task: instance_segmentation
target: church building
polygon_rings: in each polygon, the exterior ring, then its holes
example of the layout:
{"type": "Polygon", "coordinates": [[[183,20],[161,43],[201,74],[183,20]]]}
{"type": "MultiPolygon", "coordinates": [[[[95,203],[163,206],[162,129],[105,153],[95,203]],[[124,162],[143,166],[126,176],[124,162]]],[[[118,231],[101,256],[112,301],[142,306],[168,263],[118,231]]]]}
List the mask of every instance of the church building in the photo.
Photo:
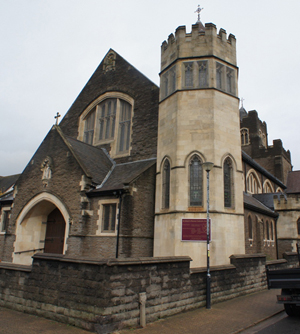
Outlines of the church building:
{"type": "Polygon", "coordinates": [[[206,266],[207,181],[209,177],[210,252],[212,265],[228,264],[230,255],[264,253],[269,260],[281,257],[282,252],[295,250],[300,231],[300,218],[298,200],[300,189],[291,185],[300,178],[300,173],[292,172],[290,152],[284,149],[281,140],[274,141],[272,146],[268,146],[266,123],[260,120],[256,111],[246,111],[243,107],[239,110],[238,75],[235,37],[211,23],[203,25],[199,20],[188,34],[182,25],[161,45],[160,87],[158,87],[111,48],[61,121],[53,125],[21,174],[11,180],[11,189],[5,189],[0,196],[0,261],[30,265],[35,252],[63,254],[75,257],[97,258],[183,256],[190,255],[192,268],[206,266]],[[291,222],[291,209],[295,223],[291,222]]]}

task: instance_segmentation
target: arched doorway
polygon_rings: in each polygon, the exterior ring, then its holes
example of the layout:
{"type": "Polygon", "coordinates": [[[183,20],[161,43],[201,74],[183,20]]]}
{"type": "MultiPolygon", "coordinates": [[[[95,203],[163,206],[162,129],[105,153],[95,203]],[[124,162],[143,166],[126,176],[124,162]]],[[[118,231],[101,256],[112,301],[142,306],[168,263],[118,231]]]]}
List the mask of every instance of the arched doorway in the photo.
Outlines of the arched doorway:
{"type": "Polygon", "coordinates": [[[52,253],[63,254],[64,245],[65,231],[65,221],[60,211],[56,208],[48,215],[46,231],[45,240],[45,245],[44,252],[47,253],[52,253]]]}
{"type": "Polygon", "coordinates": [[[67,242],[69,231],[69,227],[70,215],[64,203],[54,195],[44,192],[31,199],[23,208],[16,220],[16,238],[14,244],[13,259],[13,263],[28,265],[32,264],[32,256],[37,252],[43,252],[60,254],[64,254],[67,250],[67,242]]]}

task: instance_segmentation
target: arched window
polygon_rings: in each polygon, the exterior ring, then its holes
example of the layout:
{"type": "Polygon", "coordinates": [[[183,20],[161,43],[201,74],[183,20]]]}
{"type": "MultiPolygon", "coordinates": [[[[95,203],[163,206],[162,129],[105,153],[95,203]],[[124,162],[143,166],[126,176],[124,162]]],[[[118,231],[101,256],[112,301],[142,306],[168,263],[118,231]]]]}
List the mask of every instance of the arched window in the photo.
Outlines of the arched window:
{"type": "Polygon", "coordinates": [[[240,130],[241,136],[241,144],[244,145],[248,145],[250,143],[249,136],[249,129],[245,128],[243,128],[240,130]]]}
{"type": "Polygon", "coordinates": [[[168,159],[166,159],[163,166],[163,181],[162,185],[163,189],[162,193],[163,197],[162,207],[166,209],[169,208],[170,204],[170,164],[168,159]]]}
{"type": "Polygon", "coordinates": [[[270,222],[266,221],[266,239],[269,240],[270,240],[270,234],[269,223],[270,222]]]}
{"type": "Polygon", "coordinates": [[[79,137],[78,139],[92,145],[98,145],[115,143],[112,147],[111,155],[125,154],[129,153],[130,148],[131,130],[133,103],[134,103],[133,99],[122,93],[116,92],[108,92],[103,95],[93,102],[93,108],[89,111],[84,112],[80,118],[79,131],[79,137]]]}
{"type": "Polygon", "coordinates": [[[200,158],[196,155],[195,155],[191,158],[189,166],[190,184],[190,206],[202,206],[203,204],[203,177],[202,162],[200,158]]]}
{"type": "Polygon", "coordinates": [[[247,192],[252,194],[256,194],[261,193],[261,189],[262,189],[260,181],[259,181],[257,176],[255,172],[254,173],[253,171],[249,173],[247,177],[247,192]]]}
{"type": "Polygon", "coordinates": [[[272,220],[270,223],[270,233],[271,231],[270,235],[272,242],[274,239],[274,223],[272,220]]]}
{"type": "Polygon", "coordinates": [[[248,227],[249,239],[253,239],[253,229],[251,216],[248,216],[248,227]]]}
{"type": "Polygon", "coordinates": [[[193,87],[193,63],[191,62],[183,64],[185,65],[185,87],[193,87]]]}
{"type": "Polygon", "coordinates": [[[223,170],[224,172],[224,206],[227,207],[233,207],[233,173],[232,162],[230,158],[228,157],[227,157],[224,162],[223,170]]]}
{"type": "Polygon", "coordinates": [[[273,187],[270,181],[268,180],[267,179],[264,183],[263,187],[264,193],[272,193],[274,192],[273,187]]]}

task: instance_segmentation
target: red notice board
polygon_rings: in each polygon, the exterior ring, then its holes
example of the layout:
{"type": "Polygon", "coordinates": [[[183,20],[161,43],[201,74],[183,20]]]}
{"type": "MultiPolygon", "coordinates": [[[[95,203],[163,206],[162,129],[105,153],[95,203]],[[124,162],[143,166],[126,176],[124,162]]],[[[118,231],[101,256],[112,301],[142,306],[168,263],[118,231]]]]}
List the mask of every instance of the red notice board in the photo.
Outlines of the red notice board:
{"type": "MultiPolygon", "coordinates": [[[[207,241],[207,219],[182,219],[182,241],[207,241]]],[[[209,220],[209,227],[210,225],[209,232],[210,230],[209,240],[211,240],[211,220],[209,220]]]]}

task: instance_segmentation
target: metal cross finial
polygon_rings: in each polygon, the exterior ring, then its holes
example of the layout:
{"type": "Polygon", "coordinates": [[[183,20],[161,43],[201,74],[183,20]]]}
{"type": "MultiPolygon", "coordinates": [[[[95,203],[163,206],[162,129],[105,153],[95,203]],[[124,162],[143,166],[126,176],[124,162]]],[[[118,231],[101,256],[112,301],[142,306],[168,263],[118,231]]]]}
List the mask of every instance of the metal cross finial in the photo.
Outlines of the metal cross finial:
{"type": "Polygon", "coordinates": [[[198,7],[196,11],[194,12],[198,14],[198,18],[197,22],[200,22],[200,15],[201,11],[205,8],[200,8],[200,5],[198,5],[198,7]]]}
{"type": "Polygon", "coordinates": [[[56,120],[56,125],[58,125],[58,120],[60,116],[61,118],[61,116],[58,111],[55,117],[54,117],[56,120]]]}
{"type": "Polygon", "coordinates": [[[243,108],[243,103],[245,99],[242,97],[241,100],[241,105],[242,103],[241,107],[243,108]]]}

